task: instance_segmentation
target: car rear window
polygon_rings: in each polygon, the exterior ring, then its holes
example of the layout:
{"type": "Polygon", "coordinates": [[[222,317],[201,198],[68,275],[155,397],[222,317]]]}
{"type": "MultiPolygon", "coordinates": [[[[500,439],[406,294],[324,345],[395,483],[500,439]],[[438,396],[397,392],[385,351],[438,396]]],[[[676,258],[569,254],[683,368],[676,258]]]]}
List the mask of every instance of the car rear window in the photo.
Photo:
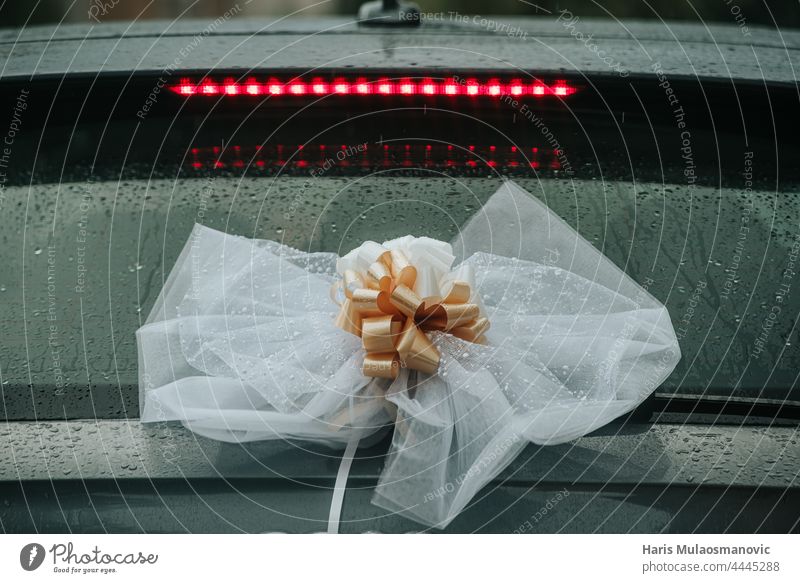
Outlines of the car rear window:
{"type": "Polygon", "coordinates": [[[491,109],[433,108],[424,103],[381,105],[351,110],[241,111],[214,108],[140,120],[128,116],[49,123],[31,120],[16,136],[2,195],[4,268],[0,275],[2,416],[10,419],[117,418],[138,416],[137,356],[134,332],[144,321],[195,222],[243,236],[271,239],[305,250],[345,253],[366,239],[383,240],[409,233],[451,240],[507,175],[540,199],[669,308],[684,357],[660,389],[661,394],[709,395],[797,400],[797,364],[800,354],[796,325],[800,304],[796,274],[800,266],[800,183],[793,163],[799,153],[796,142],[781,140],[764,129],[743,135],[736,123],[693,127],[688,140],[671,116],[652,119],[641,113],[531,109],[527,116],[518,106],[494,104],[491,109]]]}

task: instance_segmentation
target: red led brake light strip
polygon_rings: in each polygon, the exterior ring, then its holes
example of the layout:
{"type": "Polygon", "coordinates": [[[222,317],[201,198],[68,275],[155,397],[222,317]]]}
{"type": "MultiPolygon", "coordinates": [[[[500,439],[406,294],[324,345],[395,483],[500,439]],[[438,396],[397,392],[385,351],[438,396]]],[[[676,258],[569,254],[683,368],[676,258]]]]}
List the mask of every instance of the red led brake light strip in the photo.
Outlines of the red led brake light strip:
{"type": "Polygon", "coordinates": [[[198,83],[182,78],[179,82],[168,86],[171,91],[184,96],[200,95],[211,96],[316,96],[338,95],[359,96],[441,96],[499,97],[506,95],[525,97],[569,96],[576,92],[576,88],[561,80],[548,84],[538,81],[511,80],[507,81],[490,80],[486,81],[466,80],[462,83],[428,79],[384,79],[368,80],[364,79],[350,80],[341,79],[327,80],[316,79],[308,81],[296,80],[285,82],[274,79],[264,82],[250,80],[241,82],[230,80],[221,81],[205,80],[198,83]]]}

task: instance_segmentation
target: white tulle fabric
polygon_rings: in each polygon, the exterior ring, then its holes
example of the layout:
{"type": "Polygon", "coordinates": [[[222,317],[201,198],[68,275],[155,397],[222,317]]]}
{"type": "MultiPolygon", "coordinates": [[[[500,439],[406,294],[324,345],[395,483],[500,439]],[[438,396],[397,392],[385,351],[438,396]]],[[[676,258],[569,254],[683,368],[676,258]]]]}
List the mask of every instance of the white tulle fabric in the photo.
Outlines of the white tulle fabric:
{"type": "Polygon", "coordinates": [[[337,270],[364,260],[355,254],[306,253],[269,241],[234,236],[196,225],[145,325],[138,332],[142,422],[181,421],[188,429],[212,439],[233,442],[273,439],[299,439],[343,447],[355,432],[366,437],[395,422],[391,449],[372,502],[427,525],[443,528],[468,504],[475,494],[515,458],[528,442],[556,445],[586,434],[635,408],[671,373],[681,355],[667,309],[530,194],[508,180],[465,226],[453,244],[456,268],[473,272],[478,299],[491,322],[487,345],[472,344],[439,332],[431,335],[441,354],[439,374],[432,376],[403,369],[395,381],[367,378],[360,372],[363,355],[360,340],[332,325],[338,308],[329,295],[337,270]]]}

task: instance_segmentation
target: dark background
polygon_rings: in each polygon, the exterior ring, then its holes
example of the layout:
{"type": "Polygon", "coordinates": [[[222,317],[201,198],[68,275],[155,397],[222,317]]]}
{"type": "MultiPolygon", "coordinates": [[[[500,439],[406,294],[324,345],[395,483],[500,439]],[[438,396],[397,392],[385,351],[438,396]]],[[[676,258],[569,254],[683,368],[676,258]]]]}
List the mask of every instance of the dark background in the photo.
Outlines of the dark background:
{"type": "MultiPolygon", "coordinates": [[[[457,11],[464,14],[549,15],[566,9],[578,16],[626,19],[701,21],[712,23],[737,23],[737,17],[749,25],[762,25],[774,28],[800,28],[800,4],[795,0],[768,2],[763,0],[536,0],[531,2],[520,0],[418,0],[422,12],[440,12],[457,11]]],[[[0,27],[20,27],[33,24],[52,23],[91,23],[89,8],[96,5],[94,12],[103,21],[150,19],[205,18],[216,16],[237,5],[241,10],[237,18],[248,17],[284,15],[296,12],[298,16],[341,15],[355,15],[363,0],[331,0],[321,4],[315,0],[38,0],[0,0],[0,27]]]]}

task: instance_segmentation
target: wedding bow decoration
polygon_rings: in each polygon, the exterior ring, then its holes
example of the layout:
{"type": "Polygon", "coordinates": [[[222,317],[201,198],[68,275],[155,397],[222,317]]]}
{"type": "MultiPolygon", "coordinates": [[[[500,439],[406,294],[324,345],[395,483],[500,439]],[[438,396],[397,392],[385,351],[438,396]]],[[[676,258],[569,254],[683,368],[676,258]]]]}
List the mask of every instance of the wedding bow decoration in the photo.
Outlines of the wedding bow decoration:
{"type": "Polygon", "coordinates": [[[453,245],[426,237],[405,236],[382,243],[367,242],[341,257],[331,253],[306,253],[272,241],[243,238],[196,225],[138,336],[141,422],[178,421],[195,433],[216,440],[239,443],[263,440],[303,440],[339,448],[393,427],[392,442],[372,503],[428,526],[444,528],[464,510],[476,494],[508,466],[528,443],[553,445],[579,438],[635,408],[667,378],[680,358],[680,348],[667,309],[538,200],[508,180],[463,227],[453,245]]]}

